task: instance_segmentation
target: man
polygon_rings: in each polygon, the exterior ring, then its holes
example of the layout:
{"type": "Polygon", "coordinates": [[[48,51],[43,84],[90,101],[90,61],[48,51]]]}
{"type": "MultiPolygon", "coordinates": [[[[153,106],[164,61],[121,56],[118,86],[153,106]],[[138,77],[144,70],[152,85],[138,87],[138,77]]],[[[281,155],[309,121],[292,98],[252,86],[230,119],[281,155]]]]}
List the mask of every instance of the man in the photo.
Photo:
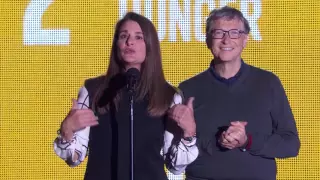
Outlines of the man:
{"type": "Polygon", "coordinates": [[[177,105],[170,110],[170,117],[177,122],[195,118],[197,126],[197,143],[200,153],[198,157],[186,170],[186,179],[191,180],[276,180],[276,158],[285,158],[297,156],[300,148],[300,143],[294,118],[283,87],[278,77],[272,73],[247,64],[242,60],[241,54],[247,43],[250,30],[249,24],[239,10],[227,6],[222,8],[213,10],[208,17],[206,25],[206,42],[214,57],[209,68],[205,71],[181,83],[179,87],[184,94],[185,98],[195,97],[193,106],[177,105]]]}

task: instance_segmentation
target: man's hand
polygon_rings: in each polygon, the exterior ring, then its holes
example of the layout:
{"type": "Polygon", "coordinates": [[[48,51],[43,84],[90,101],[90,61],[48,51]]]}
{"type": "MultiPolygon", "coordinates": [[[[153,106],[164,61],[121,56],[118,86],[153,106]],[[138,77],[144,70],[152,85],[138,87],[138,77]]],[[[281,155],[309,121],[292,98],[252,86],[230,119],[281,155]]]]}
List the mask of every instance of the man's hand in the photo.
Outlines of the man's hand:
{"type": "Polygon", "coordinates": [[[221,146],[226,148],[228,149],[232,149],[240,147],[242,147],[246,144],[247,140],[247,137],[245,127],[247,124],[247,122],[235,121],[233,122],[231,122],[231,124],[227,130],[223,132],[222,133],[219,139],[219,142],[221,146]]]}

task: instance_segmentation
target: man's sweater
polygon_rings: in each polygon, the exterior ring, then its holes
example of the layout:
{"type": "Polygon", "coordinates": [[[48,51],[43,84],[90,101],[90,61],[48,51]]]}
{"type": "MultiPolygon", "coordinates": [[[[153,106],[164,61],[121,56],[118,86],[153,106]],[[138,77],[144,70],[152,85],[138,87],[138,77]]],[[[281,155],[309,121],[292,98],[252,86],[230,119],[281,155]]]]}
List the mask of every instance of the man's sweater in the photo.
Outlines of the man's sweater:
{"type": "Polygon", "coordinates": [[[277,172],[275,158],[284,158],[297,156],[300,147],[300,143],[294,118],[292,113],[283,87],[278,77],[270,72],[242,63],[240,71],[234,78],[224,82],[221,77],[217,77],[217,74],[212,67],[192,78],[181,83],[179,87],[184,94],[185,98],[191,97],[195,97],[194,106],[194,113],[197,126],[197,143],[200,150],[200,154],[197,160],[187,167],[186,173],[187,177],[220,180],[275,180],[277,172]],[[251,137],[251,145],[249,149],[243,152],[238,148],[230,150],[222,148],[217,141],[219,136],[222,131],[226,130],[232,121],[247,121],[246,131],[251,137]]]}

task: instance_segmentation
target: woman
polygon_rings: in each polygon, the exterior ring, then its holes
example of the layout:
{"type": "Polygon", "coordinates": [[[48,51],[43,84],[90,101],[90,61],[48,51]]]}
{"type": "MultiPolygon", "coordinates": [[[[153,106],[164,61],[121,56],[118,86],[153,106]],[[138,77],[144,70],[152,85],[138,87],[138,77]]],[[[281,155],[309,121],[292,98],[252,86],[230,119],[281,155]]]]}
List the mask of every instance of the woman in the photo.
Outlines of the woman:
{"type": "Polygon", "coordinates": [[[163,166],[165,162],[168,169],[175,174],[181,173],[187,165],[194,161],[198,154],[198,150],[195,144],[195,120],[176,122],[166,118],[167,111],[171,106],[182,102],[182,97],[177,93],[176,89],[166,82],[162,68],[159,40],[154,25],[146,18],[130,11],[117,23],[113,40],[109,66],[106,75],[87,80],[80,90],[77,101],[73,100],[73,106],[68,115],[61,124],[59,134],[54,143],[55,152],[71,166],[77,166],[84,160],[87,154],[87,147],[89,147],[89,153],[85,179],[101,179],[124,180],[130,179],[130,117],[129,94],[126,87],[126,71],[131,68],[139,69],[141,75],[135,87],[134,102],[134,180],[163,180],[168,179],[163,166]]]}

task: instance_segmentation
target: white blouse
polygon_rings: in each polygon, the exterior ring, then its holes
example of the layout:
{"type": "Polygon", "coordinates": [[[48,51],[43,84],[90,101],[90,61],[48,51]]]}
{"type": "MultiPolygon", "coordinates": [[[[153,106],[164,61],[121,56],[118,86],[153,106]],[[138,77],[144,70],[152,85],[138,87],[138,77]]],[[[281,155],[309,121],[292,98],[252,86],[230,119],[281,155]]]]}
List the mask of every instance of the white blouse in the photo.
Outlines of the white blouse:
{"type": "MultiPolygon", "coordinates": [[[[177,144],[173,144],[172,142],[174,135],[168,131],[164,131],[164,145],[162,149],[159,153],[166,159],[170,159],[170,164],[166,166],[170,172],[176,175],[183,173],[188,164],[192,163],[197,157],[199,153],[199,151],[196,145],[196,137],[191,142],[187,143],[182,140],[177,144]]],[[[65,141],[59,133],[58,136],[54,141],[54,151],[61,159],[65,160],[67,164],[71,167],[79,166],[78,165],[83,162],[87,155],[90,129],[90,127],[85,127],[87,128],[75,132],[71,141],[65,141]],[[80,158],[76,161],[73,161],[72,158],[76,152],[80,158]]],[[[83,86],[79,91],[77,100],[79,109],[88,109],[89,105],[89,98],[87,89],[83,86]]],[[[182,104],[182,96],[176,93],[172,102],[171,107],[176,104],[182,104]]]]}

